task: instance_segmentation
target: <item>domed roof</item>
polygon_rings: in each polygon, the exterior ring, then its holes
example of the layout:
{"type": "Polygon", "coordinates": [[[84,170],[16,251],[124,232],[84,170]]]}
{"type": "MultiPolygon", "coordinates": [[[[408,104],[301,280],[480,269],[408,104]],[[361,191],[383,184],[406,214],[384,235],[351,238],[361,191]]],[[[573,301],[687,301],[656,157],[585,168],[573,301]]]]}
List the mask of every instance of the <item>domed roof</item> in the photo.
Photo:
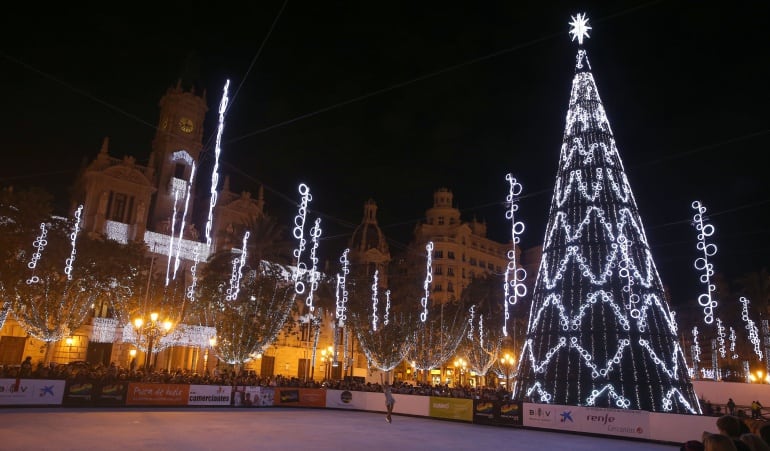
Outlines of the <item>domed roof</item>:
{"type": "Polygon", "coordinates": [[[354,231],[349,242],[349,246],[353,252],[364,253],[372,249],[378,250],[384,254],[389,253],[388,246],[384,235],[377,224],[376,216],[377,206],[375,200],[369,199],[364,205],[364,214],[362,222],[354,231]]]}

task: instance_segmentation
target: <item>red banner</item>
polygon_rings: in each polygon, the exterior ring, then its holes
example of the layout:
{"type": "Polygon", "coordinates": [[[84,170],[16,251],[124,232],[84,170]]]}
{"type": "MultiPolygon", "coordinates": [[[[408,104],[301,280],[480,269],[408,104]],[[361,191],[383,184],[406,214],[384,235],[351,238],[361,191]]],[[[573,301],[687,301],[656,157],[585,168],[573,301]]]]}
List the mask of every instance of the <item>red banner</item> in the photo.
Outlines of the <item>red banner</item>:
{"type": "Polygon", "coordinates": [[[174,406],[184,406],[188,405],[188,401],[190,386],[183,384],[168,384],[136,383],[129,383],[126,401],[126,405],[151,405],[174,406]]]}

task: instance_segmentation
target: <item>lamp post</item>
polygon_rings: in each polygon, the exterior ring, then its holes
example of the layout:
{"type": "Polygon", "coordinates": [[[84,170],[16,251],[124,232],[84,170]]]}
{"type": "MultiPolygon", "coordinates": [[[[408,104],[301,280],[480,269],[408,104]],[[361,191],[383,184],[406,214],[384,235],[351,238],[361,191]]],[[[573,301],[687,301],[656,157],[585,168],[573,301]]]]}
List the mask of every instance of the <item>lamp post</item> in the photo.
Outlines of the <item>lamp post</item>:
{"type": "Polygon", "coordinates": [[[329,346],[328,348],[321,351],[321,359],[325,366],[325,371],[324,375],[325,380],[331,380],[331,372],[332,364],[334,357],[333,347],[329,346]]]}
{"type": "Polygon", "coordinates": [[[515,362],[515,358],[507,353],[502,357],[500,359],[500,363],[504,371],[506,383],[506,390],[511,391],[510,385],[510,381],[511,371],[513,366],[515,362]]]}
{"type": "Polygon", "coordinates": [[[159,321],[159,314],[156,312],[152,312],[148,321],[141,317],[135,318],[134,325],[138,335],[138,341],[144,337],[147,341],[147,351],[144,366],[145,370],[150,370],[150,361],[156,341],[165,336],[169,333],[172,327],[172,323],[168,320],[162,321],[164,322],[159,321]]]}

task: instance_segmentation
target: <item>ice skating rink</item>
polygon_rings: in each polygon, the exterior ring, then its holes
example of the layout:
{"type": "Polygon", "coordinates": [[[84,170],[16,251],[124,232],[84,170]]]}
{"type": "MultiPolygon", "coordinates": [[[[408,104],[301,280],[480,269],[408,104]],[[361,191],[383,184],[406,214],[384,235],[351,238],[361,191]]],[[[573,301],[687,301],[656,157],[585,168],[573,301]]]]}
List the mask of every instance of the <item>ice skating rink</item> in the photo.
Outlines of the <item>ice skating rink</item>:
{"type": "Polygon", "coordinates": [[[392,424],[387,423],[384,414],[360,411],[288,408],[256,408],[248,409],[226,408],[130,408],[108,409],[30,408],[1,408],[0,413],[0,450],[24,451],[29,450],[73,451],[122,450],[227,450],[360,450],[364,451],[457,450],[561,450],[575,451],[607,449],[640,450],[679,450],[675,445],[549,432],[539,430],[478,425],[432,419],[394,415],[392,424]]]}

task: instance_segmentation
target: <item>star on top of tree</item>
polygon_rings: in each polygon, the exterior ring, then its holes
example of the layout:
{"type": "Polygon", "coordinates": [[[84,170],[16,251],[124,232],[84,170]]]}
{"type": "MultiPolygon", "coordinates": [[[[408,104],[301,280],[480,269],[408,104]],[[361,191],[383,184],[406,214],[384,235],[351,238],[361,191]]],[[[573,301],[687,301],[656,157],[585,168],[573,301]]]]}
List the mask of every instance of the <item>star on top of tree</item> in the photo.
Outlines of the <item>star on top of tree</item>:
{"type": "Polygon", "coordinates": [[[572,20],[573,21],[568,24],[572,27],[569,32],[571,36],[573,41],[577,38],[579,45],[583,45],[583,38],[590,38],[588,31],[592,29],[592,27],[588,26],[588,19],[584,13],[579,13],[575,16],[571,16],[572,20]]]}

